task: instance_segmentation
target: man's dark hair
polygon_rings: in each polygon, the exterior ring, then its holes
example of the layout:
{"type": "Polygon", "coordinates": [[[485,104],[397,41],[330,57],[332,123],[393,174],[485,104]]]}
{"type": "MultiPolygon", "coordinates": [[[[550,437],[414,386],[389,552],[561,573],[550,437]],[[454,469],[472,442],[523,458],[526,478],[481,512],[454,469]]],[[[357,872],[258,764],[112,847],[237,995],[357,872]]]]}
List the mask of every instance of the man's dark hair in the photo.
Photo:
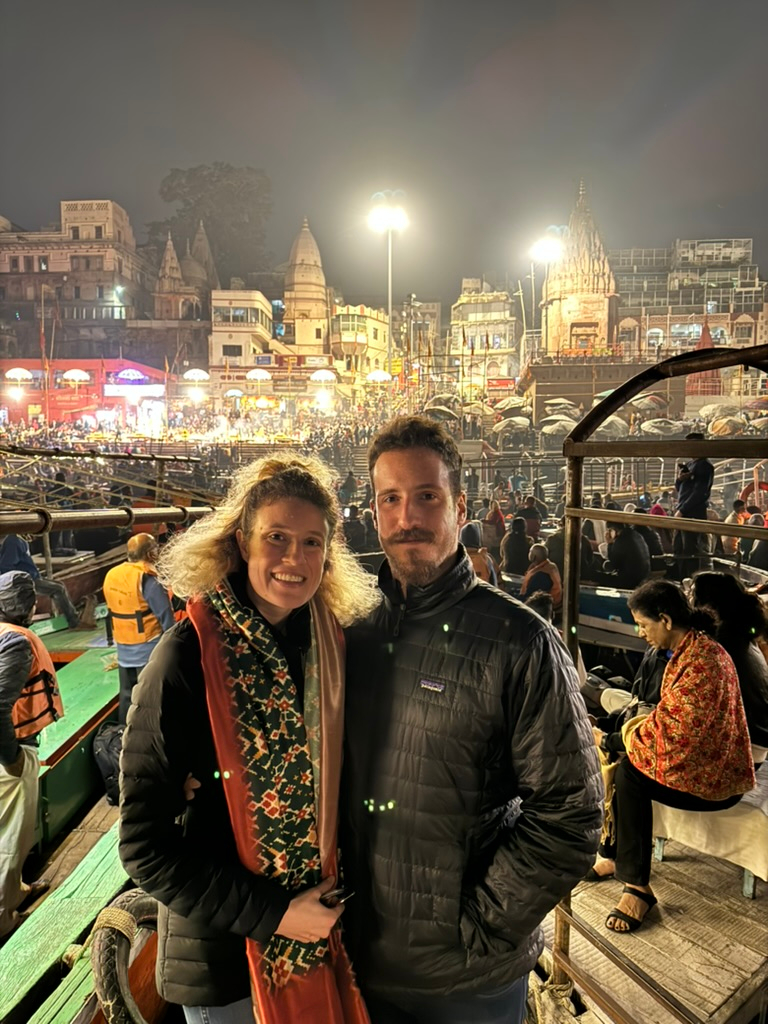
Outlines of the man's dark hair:
{"type": "Polygon", "coordinates": [[[544,591],[539,590],[529,596],[524,603],[548,622],[551,622],[553,618],[554,602],[552,595],[544,591]]]}
{"type": "Polygon", "coordinates": [[[739,508],[746,508],[746,501],[739,499],[735,499],[732,504],[733,510],[737,510],[739,508]]]}
{"type": "Polygon", "coordinates": [[[454,439],[444,427],[436,421],[424,416],[413,415],[396,417],[392,420],[375,435],[368,448],[369,473],[373,484],[373,473],[375,465],[381,455],[390,451],[405,451],[418,448],[422,448],[435,452],[443,462],[449,473],[451,491],[454,497],[458,497],[461,492],[462,457],[454,439]]]}
{"type": "Polygon", "coordinates": [[[685,434],[685,440],[705,440],[705,436],[702,432],[695,431],[685,434]]]}

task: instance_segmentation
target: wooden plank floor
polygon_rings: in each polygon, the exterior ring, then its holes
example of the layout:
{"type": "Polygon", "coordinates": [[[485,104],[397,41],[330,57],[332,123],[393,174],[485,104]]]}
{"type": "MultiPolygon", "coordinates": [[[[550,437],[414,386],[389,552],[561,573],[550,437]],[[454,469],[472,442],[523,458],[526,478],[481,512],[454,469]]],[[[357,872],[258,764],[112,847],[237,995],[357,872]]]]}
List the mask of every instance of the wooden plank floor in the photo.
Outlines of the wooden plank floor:
{"type": "MultiPolygon", "coordinates": [[[[680,844],[668,842],[663,863],[654,862],[651,884],[660,903],[637,934],[610,933],[604,926],[605,918],[621,897],[621,883],[615,881],[577,886],[572,898],[573,913],[607,939],[613,949],[629,959],[681,1003],[695,1021],[710,1024],[747,1021],[758,1012],[753,1008],[747,1017],[741,1013],[758,991],[768,992],[768,885],[758,881],[755,901],[741,896],[742,869],[725,862],[692,851],[680,844]]],[[[676,1017],[659,1007],[586,939],[571,931],[571,955],[574,962],[601,985],[636,1024],[672,1024],[676,1017]]],[[[544,926],[550,949],[554,927],[552,914],[544,926]]]]}

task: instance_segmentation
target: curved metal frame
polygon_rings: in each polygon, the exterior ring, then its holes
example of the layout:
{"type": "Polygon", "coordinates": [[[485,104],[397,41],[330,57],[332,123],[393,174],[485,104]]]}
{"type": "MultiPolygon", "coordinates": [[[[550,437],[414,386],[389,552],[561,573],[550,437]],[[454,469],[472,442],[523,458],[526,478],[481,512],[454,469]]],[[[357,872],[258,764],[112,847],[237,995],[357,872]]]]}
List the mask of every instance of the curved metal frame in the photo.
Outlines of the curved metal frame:
{"type": "MultiPolygon", "coordinates": [[[[627,402],[650,386],[664,380],[709,370],[741,365],[768,372],[768,344],[742,349],[718,348],[675,356],[642,371],[625,382],[588,412],[564,440],[563,453],[567,460],[565,524],[565,568],[563,614],[563,632],[569,649],[575,657],[578,646],[578,607],[581,524],[582,519],[591,518],[639,523],[648,521],[626,513],[583,508],[583,460],[588,457],[614,456],[670,457],[670,447],[674,446],[675,452],[690,457],[765,458],[768,444],[764,439],[684,440],[665,440],[591,441],[591,437],[601,424],[627,402]]],[[[765,535],[759,528],[727,526],[721,523],[716,531],[722,535],[758,538],[765,535]]],[[[686,531],[712,533],[711,523],[679,518],[675,519],[674,528],[686,531]]]]}

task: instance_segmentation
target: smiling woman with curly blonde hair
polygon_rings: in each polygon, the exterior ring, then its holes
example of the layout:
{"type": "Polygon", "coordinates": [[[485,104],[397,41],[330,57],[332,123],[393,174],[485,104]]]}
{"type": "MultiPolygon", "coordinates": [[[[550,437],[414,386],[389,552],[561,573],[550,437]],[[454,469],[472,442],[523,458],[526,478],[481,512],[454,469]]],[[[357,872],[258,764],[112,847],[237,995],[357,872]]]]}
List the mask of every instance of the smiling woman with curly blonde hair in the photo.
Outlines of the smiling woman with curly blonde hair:
{"type": "Polygon", "coordinates": [[[121,856],[130,877],[160,901],[158,986],[166,999],[182,1004],[189,1024],[209,1018],[211,1007],[227,1007],[227,1020],[287,1024],[312,1017],[317,1010],[328,1024],[361,1024],[368,1020],[336,926],[342,909],[321,899],[337,884],[337,811],[343,730],[344,656],[341,627],[366,614],[378,602],[375,584],[345,547],[330,470],[315,458],[279,451],[239,471],[222,505],[169,544],[158,563],[159,579],[187,601],[188,618],[163,635],[135,690],[122,745],[121,856]],[[186,779],[186,808],[181,794],[186,779]]]}

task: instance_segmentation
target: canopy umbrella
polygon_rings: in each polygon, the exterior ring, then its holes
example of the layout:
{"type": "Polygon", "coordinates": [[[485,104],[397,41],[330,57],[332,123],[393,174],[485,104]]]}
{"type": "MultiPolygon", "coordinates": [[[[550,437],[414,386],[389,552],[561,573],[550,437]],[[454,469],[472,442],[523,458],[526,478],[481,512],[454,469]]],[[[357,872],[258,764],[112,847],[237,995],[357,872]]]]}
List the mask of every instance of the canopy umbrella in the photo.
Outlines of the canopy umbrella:
{"type": "Polygon", "coordinates": [[[698,416],[703,420],[707,422],[720,418],[739,414],[741,410],[738,404],[731,402],[724,401],[711,403],[703,406],[698,410],[698,416]]]}
{"type": "Polygon", "coordinates": [[[629,430],[627,423],[618,416],[610,416],[599,426],[595,432],[595,437],[603,439],[616,439],[628,436],[629,430]]]}
{"type": "Polygon", "coordinates": [[[90,373],[81,369],[76,368],[65,371],[62,375],[62,379],[68,382],[81,383],[90,382],[90,373]]]}
{"type": "Polygon", "coordinates": [[[224,393],[224,397],[232,398],[236,398],[243,397],[243,391],[237,388],[233,388],[228,390],[224,393]]]}
{"type": "Polygon", "coordinates": [[[463,413],[486,416],[494,416],[494,409],[489,405],[480,401],[468,403],[463,406],[463,413]]]}
{"type": "Polygon", "coordinates": [[[527,417],[521,416],[511,416],[501,420],[493,426],[493,432],[497,434],[504,432],[512,433],[524,431],[530,428],[530,421],[527,417]]]}
{"type": "Polygon", "coordinates": [[[425,409],[435,406],[444,406],[449,407],[458,402],[458,397],[452,393],[441,393],[428,400],[425,406],[425,409]]]}
{"type": "Polygon", "coordinates": [[[424,410],[425,415],[438,420],[443,419],[459,420],[459,417],[456,412],[446,407],[436,406],[432,406],[424,410]]]}
{"type": "Polygon", "coordinates": [[[768,412],[768,396],[760,396],[749,401],[744,407],[746,410],[753,411],[764,411],[768,412]]]}
{"type": "Polygon", "coordinates": [[[547,399],[544,403],[545,407],[560,408],[571,408],[576,409],[578,408],[577,404],[570,400],[563,398],[553,398],[551,399],[547,399]]]}
{"type": "MultiPolygon", "coordinates": [[[[184,381],[201,382],[207,381],[211,378],[207,371],[200,369],[194,368],[187,371],[183,374],[184,381]]],[[[127,373],[127,371],[123,371],[123,373],[127,373]]],[[[144,376],[140,374],[139,377],[144,376]]]]}
{"type": "Polygon", "coordinates": [[[572,417],[562,413],[560,414],[555,414],[545,417],[540,420],[540,426],[548,425],[559,422],[565,422],[571,427],[576,426],[576,420],[572,417]]]}
{"type": "Polygon", "coordinates": [[[388,383],[392,380],[391,374],[384,370],[376,369],[367,374],[366,378],[366,382],[379,384],[388,383]]]}
{"type": "Polygon", "coordinates": [[[254,380],[260,382],[270,380],[272,379],[272,375],[269,370],[262,367],[254,367],[245,374],[247,380],[254,380]]]}
{"type": "Polygon", "coordinates": [[[524,407],[528,404],[527,399],[523,396],[511,395],[498,402],[494,407],[494,411],[501,412],[520,409],[524,407]]]}
{"type": "Polygon", "coordinates": [[[25,368],[21,367],[12,367],[5,372],[5,378],[15,382],[30,381],[34,378],[32,372],[25,368]]]}
{"type": "Polygon", "coordinates": [[[752,428],[762,432],[766,431],[768,428],[768,417],[764,417],[752,420],[749,425],[752,428]]]}
{"type": "Polygon", "coordinates": [[[634,410],[643,412],[656,413],[667,408],[669,403],[667,399],[662,395],[656,393],[640,395],[631,400],[631,405],[634,410]]]}
{"type": "Polygon", "coordinates": [[[335,382],[337,379],[335,372],[328,369],[318,369],[309,376],[309,380],[314,383],[328,383],[335,382]]]}
{"type": "Polygon", "coordinates": [[[645,434],[669,437],[680,436],[687,428],[686,424],[679,422],[661,418],[646,421],[640,424],[640,431],[645,434]]]}
{"type": "Polygon", "coordinates": [[[541,433],[549,437],[558,436],[564,437],[569,434],[576,424],[572,421],[564,420],[558,420],[560,421],[548,423],[541,428],[541,433]]]}
{"type": "Polygon", "coordinates": [[[741,417],[737,416],[727,415],[716,419],[709,423],[708,432],[714,436],[733,436],[737,434],[742,433],[746,426],[746,421],[741,417]]]}
{"type": "Polygon", "coordinates": [[[596,399],[603,399],[607,397],[612,394],[615,389],[611,388],[602,391],[598,393],[593,397],[596,399]]]}

